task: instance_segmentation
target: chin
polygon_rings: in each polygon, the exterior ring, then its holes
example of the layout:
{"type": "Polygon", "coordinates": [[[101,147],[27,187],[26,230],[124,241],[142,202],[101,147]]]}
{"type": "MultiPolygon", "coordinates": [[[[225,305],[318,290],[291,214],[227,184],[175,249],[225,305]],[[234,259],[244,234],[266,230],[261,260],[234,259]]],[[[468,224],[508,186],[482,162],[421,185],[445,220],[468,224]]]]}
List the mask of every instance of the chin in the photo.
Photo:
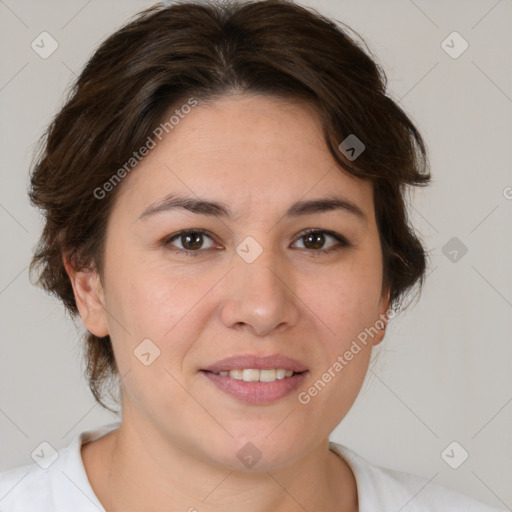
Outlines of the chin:
{"type": "Polygon", "coordinates": [[[298,457],[301,450],[298,444],[305,437],[298,435],[296,439],[288,436],[286,444],[279,435],[274,439],[269,434],[275,426],[275,424],[263,433],[259,431],[252,436],[245,430],[244,434],[228,440],[224,435],[221,439],[212,439],[208,446],[204,447],[210,459],[219,465],[226,466],[232,470],[243,471],[262,471],[275,470],[289,465],[298,457]],[[212,452],[212,444],[216,448],[212,452]]]}

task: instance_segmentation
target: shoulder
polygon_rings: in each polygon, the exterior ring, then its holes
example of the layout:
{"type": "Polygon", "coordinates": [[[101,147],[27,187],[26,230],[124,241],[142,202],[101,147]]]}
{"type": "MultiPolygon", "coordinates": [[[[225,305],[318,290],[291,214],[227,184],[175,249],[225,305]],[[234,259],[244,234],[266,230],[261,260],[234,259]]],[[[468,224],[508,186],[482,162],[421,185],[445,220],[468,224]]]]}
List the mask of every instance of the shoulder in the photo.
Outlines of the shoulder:
{"type": "Polygon", "coordinates": [[[3,512],[18,512],[32,510],[46,510],[51,501],[50,491],[52,476],[52,472],[45,472],[34,464],[19,467],[5,471],[0,474],[0,510],[3,512]]]}
{"type": "Polygon", "coordinates": [[[118,427],[120,423],[116,422],[92,431],[83,432],[75,437],[67,446],[56,451],[49,446],[41,448],[41,452],[35,454],[40,456],[40,462],[11,469],[0,473],[0,512],[70,512],[92,512],[105,511],[91,488],[81,457],[81,448],[82,444],[99,438],[118,427]]]}
{"type": "Polygon", "coordinates": [[[409,512],[432,512],[442,510],[450,510],[450,512],[502,512],[502,510],[485,504],[458,492],[447,488],[423,477],[374,465],[370,463],[353,451],[334,442],[330,442],[330,449],[345,459],[353,471],[357,485],[360,512],[375,512],[385,510],[402,510],[409,512]]]}

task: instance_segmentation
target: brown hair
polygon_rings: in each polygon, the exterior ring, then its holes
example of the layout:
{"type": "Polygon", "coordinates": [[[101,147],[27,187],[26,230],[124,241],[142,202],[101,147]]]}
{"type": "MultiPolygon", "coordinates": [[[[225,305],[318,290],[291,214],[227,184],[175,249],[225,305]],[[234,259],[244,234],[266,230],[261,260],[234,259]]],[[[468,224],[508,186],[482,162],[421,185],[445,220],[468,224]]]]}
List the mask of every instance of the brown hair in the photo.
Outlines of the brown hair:
{"type": "MultiPolygon", "coordinates": [[[[141,13],[102,43],[79,76],[66,102],[43,136],[31,178],[29,196],[33,204],[45,213],[45,226],[31,265],[31,271],[40,270],[37,283],[61,299],[72,316],[76,315],[77,308],[72,287],[62,261],[63,255],[68,254],[74,269],[97,268],[101,278],[105,229],[119,186],[98,199],[96,194],[147,140],[162,121],[163,115],[192,97],[204,102],[235,93],[260,94],[307,102],[315,107],[321,119],[325,139],[331,153],[341,167],[351,174],[372,182],[376,215],[381,241],[384,271],[383,282],[395,308],[415,283],[421,286],[426,266],[426,253],[408,222],[404,196],[406,186],[426,184],[430,178],[425,146],[420,134],[405,113],[386,93],[386,77],[369,52],[337,24],[314,11],[285,0],[252,1],[211,3],[180,2],[170,6],[159,4],[141,13]],[[351,133],[367,146],[354,163],[340,152],[339,145],[351,133]]],[[[102,399],[106,382],[117,375],[117,370],[109,336],[100,338],[86,333],[86,372],[90,388],[97,402],[107,408],[102,399]]]]}

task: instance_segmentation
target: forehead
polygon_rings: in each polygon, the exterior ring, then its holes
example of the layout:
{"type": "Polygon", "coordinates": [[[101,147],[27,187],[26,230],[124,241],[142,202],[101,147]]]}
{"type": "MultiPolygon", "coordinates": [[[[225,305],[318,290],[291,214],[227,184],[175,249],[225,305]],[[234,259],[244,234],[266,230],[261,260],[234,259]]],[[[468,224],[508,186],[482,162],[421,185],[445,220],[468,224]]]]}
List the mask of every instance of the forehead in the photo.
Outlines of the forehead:
{"type": "Polygon", "coordinates": [[[369,214],[373,210],[372,185],[341,170],[327,148],[324,140],[320,121],[313,107],[306,104],[289,102],[271,97],[241,95],[221,99],[209,104],[195,106],[162,138],[124,182],[117,201],[126,214],[140,214],[148,204],[173,192],[213,198],[228,204],[238,217],[246,212],[264,209],[271,215],[275,206],[295,202],[302,198],[341,194],[355,202],[369,214]]]}

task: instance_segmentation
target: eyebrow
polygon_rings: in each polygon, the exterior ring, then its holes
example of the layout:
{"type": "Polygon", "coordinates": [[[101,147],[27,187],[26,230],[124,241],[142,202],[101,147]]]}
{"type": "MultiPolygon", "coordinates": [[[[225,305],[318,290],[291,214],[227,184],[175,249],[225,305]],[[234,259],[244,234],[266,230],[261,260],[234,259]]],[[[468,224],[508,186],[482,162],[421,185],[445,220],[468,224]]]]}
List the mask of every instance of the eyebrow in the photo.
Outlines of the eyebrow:
{"type": "MultiPolygon", "coordinates": [[[[151,204],[145,209],[139,217],[140,220],[165,211],[182,208],[196,214],[206,215],[215,217],[232,218],[230,208],[225,203],[194,197],[181,196],[173,194],[170,194],[161,200],[151,204]]],[[[366,216],[362,209],[354,203],[346,198],[336,196],[309,200],[299,201],[291,205],[285,212],[285,217],[296,217],[309,214],[340,210],[352,214],[360,220],[366,220],[366,216]]]]}

